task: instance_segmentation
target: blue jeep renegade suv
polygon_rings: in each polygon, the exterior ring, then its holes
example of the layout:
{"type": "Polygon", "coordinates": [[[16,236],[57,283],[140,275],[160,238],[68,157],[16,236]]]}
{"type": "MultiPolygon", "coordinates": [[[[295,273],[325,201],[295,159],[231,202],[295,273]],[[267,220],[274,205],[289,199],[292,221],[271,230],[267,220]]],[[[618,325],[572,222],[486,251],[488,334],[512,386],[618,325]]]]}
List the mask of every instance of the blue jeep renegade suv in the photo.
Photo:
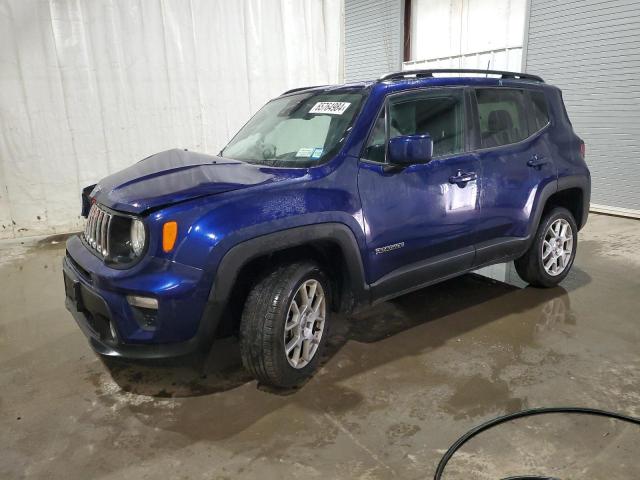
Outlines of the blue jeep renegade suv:
{"type": "Polygon", "coordinates": [[[590,175],[584,159],[584,143],[573,131],[559,90],[535,75],[506,72],[424,70],[389,74],[373,82],[294,89],[267,103],[217,156],[177,149],[153,155],[83,190],[84,233],[69,239],[63,268],[68,308],[98,354],[140,358],[178,356],[209,345],[215,336],[238,334],[244,366],[261,382],[284,387],[299,384],[317,368],[333,313],[353,311],[490,264],[514,260],[518,274],[530,285],[553,287],[567,275],[575,258],[578,232],[587,220],[590,192],[590,175]]]}

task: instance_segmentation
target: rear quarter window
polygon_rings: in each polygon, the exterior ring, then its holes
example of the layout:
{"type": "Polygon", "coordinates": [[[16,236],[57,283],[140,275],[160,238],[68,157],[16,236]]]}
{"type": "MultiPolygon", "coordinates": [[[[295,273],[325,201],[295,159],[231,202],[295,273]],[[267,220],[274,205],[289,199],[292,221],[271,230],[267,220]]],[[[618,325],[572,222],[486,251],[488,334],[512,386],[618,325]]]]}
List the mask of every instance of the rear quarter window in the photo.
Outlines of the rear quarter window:
{"type": "Polygon", "coordinates": [[[530,135],[544,128],[549,122],[549,118],[546,98],[544,92],[532,91],[529,94],[529,102],[527,112],[529,127],[529,133],[530,135]]]}

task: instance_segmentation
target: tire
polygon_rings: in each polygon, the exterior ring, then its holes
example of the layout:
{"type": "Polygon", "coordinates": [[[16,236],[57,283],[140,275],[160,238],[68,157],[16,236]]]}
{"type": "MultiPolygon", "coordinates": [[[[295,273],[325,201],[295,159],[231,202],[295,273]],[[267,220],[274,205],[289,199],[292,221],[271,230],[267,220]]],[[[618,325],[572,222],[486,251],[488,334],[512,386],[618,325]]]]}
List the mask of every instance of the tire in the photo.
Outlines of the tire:
{"type": "Polygon", "coordinates": [[[532,244],[525,254],[514,262],[516,270],[521,279],[536,287],[550,288],[559,284],[568,274],[573,264],[577,250],[578,238],[578,230],[575,220],[572,215],[566,208],[556,207],[544,215],[540,222],[532,244]],[[549,230],[551,226],[555,227],[559,225],[561,229],[566,226],[565,236],[554,237],[549,230]],[[569,229],[571,234],[571,241],[568,240],[569,229]],[[545,244],[545,239],[550,241],[545,244]],[[545,264],[551,265],[545,268],[545,264]]]}
{"type": "Polygon", "coordinates": [[[330,283],[318,265],[312,262],[304,261],[279,266],[265,276],[252,287],[245,304],[240,325],[240,348],[243,365],[261,384],[281,388],[292,388],[300,385],[313,375],[317,368],[327,341],[331,300],[330,283]],[[305,303],[303,290],[311,300],[305,303]],[[285,347],[285,341],[289,346],[294,345],[288,352],[285,347]],[[322,303],[319,299],[322,294],[322,303]],[[296,350],[298,355],[296,362],[296,350]]]}

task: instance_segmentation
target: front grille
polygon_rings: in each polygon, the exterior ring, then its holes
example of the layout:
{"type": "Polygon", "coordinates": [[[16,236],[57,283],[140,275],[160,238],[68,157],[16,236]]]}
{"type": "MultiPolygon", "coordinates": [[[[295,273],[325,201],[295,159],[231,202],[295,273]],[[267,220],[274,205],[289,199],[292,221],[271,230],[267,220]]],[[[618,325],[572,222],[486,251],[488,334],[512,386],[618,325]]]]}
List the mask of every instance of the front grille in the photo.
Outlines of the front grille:
{"type": "Polygon", "coordinates": [[[88,245],[104,257],[108,257],[110,253],[110,233],[113,216],[102,208],[95,202],[89,212],[83,236],[88,245]]]}

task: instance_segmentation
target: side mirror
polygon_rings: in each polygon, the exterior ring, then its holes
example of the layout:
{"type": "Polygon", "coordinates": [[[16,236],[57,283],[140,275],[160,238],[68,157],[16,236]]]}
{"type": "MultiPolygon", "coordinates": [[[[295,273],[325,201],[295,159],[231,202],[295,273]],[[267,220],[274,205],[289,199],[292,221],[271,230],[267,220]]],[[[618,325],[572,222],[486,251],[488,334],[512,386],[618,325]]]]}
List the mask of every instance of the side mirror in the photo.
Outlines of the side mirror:
{"type": "Polygon", "coordinates": [[[390,163],[398,165],[404,165],[406,166],[414,164],[427,163],[432,159],[433,147],[433,143],[430,134],[421,134],[415,135],[398,136],[390,139],[388,143],[388,155],[390,163]]]}

